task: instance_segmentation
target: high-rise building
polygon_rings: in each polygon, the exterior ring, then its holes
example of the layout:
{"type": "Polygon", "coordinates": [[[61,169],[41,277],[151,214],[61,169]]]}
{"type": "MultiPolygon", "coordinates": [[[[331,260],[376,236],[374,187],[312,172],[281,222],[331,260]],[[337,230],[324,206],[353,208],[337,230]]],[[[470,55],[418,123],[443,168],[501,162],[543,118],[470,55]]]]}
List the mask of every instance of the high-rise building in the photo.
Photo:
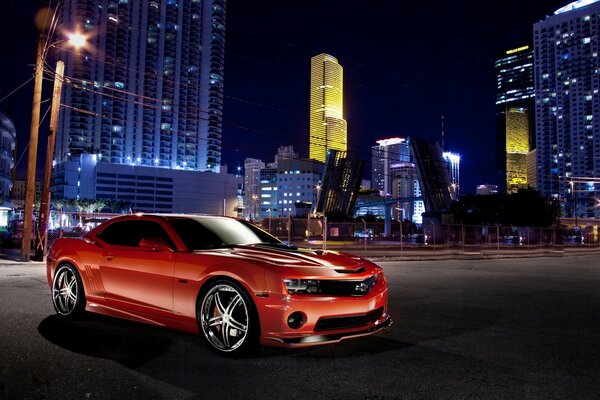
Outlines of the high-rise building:
{"type": "Polygon", "coordinates": [[[501,191],[511,193],[528,186],[526,155],[535,146],[534,121],[534,95],[533,51],[528,44],[505,52],[495,63],[495,67],[497,79],[496,107],[498,175],[501,191]]]}
{"type": "Polygon", "coordinates": [[[68,84],[64,88],[63,103],[70,105],[63,110],[56,142],[55,161],[60,163],[80,154],[90,153],[97,154],[99,163],[105,163],[187,170],[220,172],[225,24],[225,0],[128,0],[101,2],[93,0],[65,0],[62,9],[62,28],[66,31],[80,31],[87,37],[87,46],[80,51],[62,51],[65,61],[68,84]]]}
{"type": "MultiPolygon", "coordinates": [[[[0,210],[4,207],[10,208],[10,192],[13,185],[14,176],[12,175],[15,162],[16,134],[15,126],[12,120],[6,115],[0,112],[0,210]]],[[[2,218],[0,215],[0,226],[2,226],[2,218]]]]}
{"type": "Polygon", "coordinates": [[[324,167],[322,163],[312,160],[298,158],[298,154],[294,151],[293,146],[280,146],[275,157],[275,162],[267,163],[257,159],[245,159],[245,216],[250,219],[279,218],[291,215],[295,216],[299,213],[298,206],[303,205],[313,208],[316,201],[324,167]]]}
{"type": "MultiPolygon", "coordinates": [[[[372,161],[371,165],[372,171],[372,189],[379,190],[382,196],[387,196],[392,195],[394,183],[394,176],[391,169],[397,169],[400,165],[404,165],[411,162],[410,149],[406,138],[394,137],[376,141],[377,145],[372,147],[371,153],[372,157],[372,161]]],[[[414,170],[414,165],[411,166],[414,170]]]]}
{"type": "Polygon", "coordinates": [[[343,116],[343,69],[336,58],[327,54],[320,54],[311,58],[310,117],[310,130],[309,134],[310,152],[309,157],[320,162],[326,162],[327,150],[347,151],[347,124],[343,116]]]}
{"type": "Polygon", "coordinates": [[[259,219],[260,207],[260,192],[261,170],[265,168],[265,163],[259,159],[246,158],[244,162],[244,205],[245,209],[244,211],[245,217],[251,220],[259,219]]]}
{"type": "Polygon", "coordinates": [[[572,3],[558,10],[552,15],[534,25],[536,124],[537,188],[543,195],[557,199],[563,206],[563,216],[600,217],[596,199],[600,196],[600,60],[600,2],[596,0],[585,0],[572,3]]]}
{"type": "Polygon", "coordinates": [[[288,159],[281,159],[277,164],[277,208],[272,215],[275,216],[285,217],[289,215],[296,216],[300,216],[304,213],[314,211],[318,195],[321,189],[324,169],[324,164],[313,160],[301,159],[288,159]]]}
{"type": "MultiPolygon", "coordinates": [[[[378,145],[372,147],[372,189],[379,190],[382,197],[390,197],[398,200],[398,207],[401,211],[401,218],[411,220],[418,224],[422,223],[422,214],[425,210],[423,199],[422,186],[417,173],[417,161],[410,144],[411,139],[396,137],[376,141],[378,145]]],[[[452,152],[442,152],[441,157],[445,167],[445,174],[447,179],[452,200],[457,199],[460,187],[460,155],[452,152]]],[[[373,209],[377,215],[382,215],[384,209],[381,205],[379,210],[373,209]]]]}
{"type": "Polygon", "coordinates": [[[278,148],[278,152],[275,156],[275,163],[276,163],[280,160],[285,158],[294,159],[299,157],[298,153],[294,151],[294,150],[293,146],[281,146],[278,148]]]}
{"type": "Polygon", "coordinates": [[[487,184],[481,184],[476,186],[476,195],[493,195],[498,194],[498,185],[489,184],[485,183],[487,184]]]}

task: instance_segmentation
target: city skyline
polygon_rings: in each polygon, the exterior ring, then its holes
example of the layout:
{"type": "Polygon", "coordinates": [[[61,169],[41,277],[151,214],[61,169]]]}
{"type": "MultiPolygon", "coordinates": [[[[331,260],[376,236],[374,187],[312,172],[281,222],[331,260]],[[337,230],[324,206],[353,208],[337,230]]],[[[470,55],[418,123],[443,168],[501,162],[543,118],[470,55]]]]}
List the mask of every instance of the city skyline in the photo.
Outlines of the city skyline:
{"type": "MultiPolygon", "coordinates": [[[[361,152],[361,157],[369,162],[370,147],[380,138],[392,136],[413,136],[439,141],[441,116],[445,116],[446,149],[463,154],[462,193],[472,192],[476,183],[495,181],[495,163],[493,159],[494,110],[494,79],[493,62],[497,52],[511,48],[531,39],[532,25],[567,2],[548,2],[543,6],[533,2],[519,2],[518,14],[512,6],[518,2],[495,2],[486,10],[479,4],[464,2],[453,5],[404,5],[385,3],[377,10],[366,12],[355,5],[332,1],[314,8],[314,4],[294,5],[264,1],[252,6],[241,3],[228,3],[222,160],[233,170],[247,157],[266,158],[280,145],[295,145],[301,157],[308,154],[308,94],[306,89],[310,75],[306,65],[309,58],[321,52],[333,53],[345,67],[346,118],[351,129],[348,139],[348,150],[361,152]],[[326,24],[319,24],[334,9],[340,12],[326,24]],[[418,23],[414,15],[427,22],[418,23]]],[[[19,29],[24,40],[18,50],[3,44],[20,63],[12,68],[24,69],[24,80],[30,75],[36,36],[35,28],[22,28],[8,22],[4,29],[19,29]],[[27,37],[31,48],[27,51],[27,37]]],[[[13,97],[24,109],[13,114],[5,101],[0,104],[16,121],[19,140],[19,156],[27,139],[31,90],[27,86],[13,97]]],[[[26,6],[14,1],[12,11],[24,21],[31,20],[37,6],[26,6]]],[[[4,94],[12,91],[18,83],[18,78],[1,84],[4,94]]]]}

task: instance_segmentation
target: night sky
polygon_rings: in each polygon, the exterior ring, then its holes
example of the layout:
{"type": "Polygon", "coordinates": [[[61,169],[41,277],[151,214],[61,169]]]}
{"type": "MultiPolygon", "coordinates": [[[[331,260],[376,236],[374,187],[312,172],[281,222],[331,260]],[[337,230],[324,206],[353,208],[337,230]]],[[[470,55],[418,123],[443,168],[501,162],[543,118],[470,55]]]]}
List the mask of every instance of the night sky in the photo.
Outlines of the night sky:
{"type": "MultiPolygon", "coordinates": [[[[461,175],[461,193],[473,193],[476,183],[496,183],[495,136],[495,84],[494,61],[499,52],[532,42],[532,25],[569,2],[530,0],[425,2],[383,1],[271,0],[230,0],[227,5],[227,20],[223,138],[223,162],[232,170],[248,157],[271,161],[279,145],[293,145],[303,158],[308,156],[310,57],[323,52],[334,55],[344,68],[344,116],[348,123],[349,150],[360,152],[370,171],[370,149],[377,139],[396,136],[411,136],[423,139],[440,140],[441,116],[445,117],[445,149],[462,154],[461,175]]],[[[35,0],[3,0],[3,11],[0,16],[0,47],[1,61],[0,99],[32,76],[37,34],[33,21],[39,2],[35,0]]],[[[0,108],[14,119],[18,134],[18,158],[24,150],[29,138],[30,111],[33,86],[32,82],[0,104],[0,108]]],[[[45,128],[40,133],[40,151],[45,151],[45,128]]],[[[44,100],[51,96],[51,82],[46,82],[44,100]]],[[[19,163],[17,170],[24,174],[26,155],[19,163]]],[[[48,105],[42,105],[42,115],[48,105]]]]}

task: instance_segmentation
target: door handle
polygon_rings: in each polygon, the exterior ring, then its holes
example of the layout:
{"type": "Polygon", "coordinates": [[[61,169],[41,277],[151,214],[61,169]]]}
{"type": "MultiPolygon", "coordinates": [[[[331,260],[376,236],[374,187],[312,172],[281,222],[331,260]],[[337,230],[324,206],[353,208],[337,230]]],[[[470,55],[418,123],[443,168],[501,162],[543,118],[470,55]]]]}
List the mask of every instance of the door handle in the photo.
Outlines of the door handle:
{"type": "Polygon", "coordinates": [[[112,253],[109,253],[105,255],[106,259],[110,261],[111,260],[116,256],[112,253]]]}

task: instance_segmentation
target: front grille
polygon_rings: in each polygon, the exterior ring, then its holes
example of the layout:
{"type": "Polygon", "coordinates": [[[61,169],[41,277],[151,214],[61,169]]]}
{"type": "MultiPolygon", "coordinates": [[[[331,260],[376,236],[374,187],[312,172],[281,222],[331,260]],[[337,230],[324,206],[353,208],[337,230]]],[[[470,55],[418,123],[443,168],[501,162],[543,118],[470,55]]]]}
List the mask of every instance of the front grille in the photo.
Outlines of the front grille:
{"type": "Polygon", "coordinates": [[[383,315],[384,307],[379,308],[364,314],[355,315],[340,317],[325,317],[318,320],[314,331],[321,331],[359,327],[363,326],[376,321],[383,315]]]}
{"type": "Polygon", "coordinates": [[[377,275],[375,275],[363,280],[318,280],[319,289],[318,293],[326,295],[337,296],[363,296],[368,293],[375,284],[377,280],[377,275]]]}

